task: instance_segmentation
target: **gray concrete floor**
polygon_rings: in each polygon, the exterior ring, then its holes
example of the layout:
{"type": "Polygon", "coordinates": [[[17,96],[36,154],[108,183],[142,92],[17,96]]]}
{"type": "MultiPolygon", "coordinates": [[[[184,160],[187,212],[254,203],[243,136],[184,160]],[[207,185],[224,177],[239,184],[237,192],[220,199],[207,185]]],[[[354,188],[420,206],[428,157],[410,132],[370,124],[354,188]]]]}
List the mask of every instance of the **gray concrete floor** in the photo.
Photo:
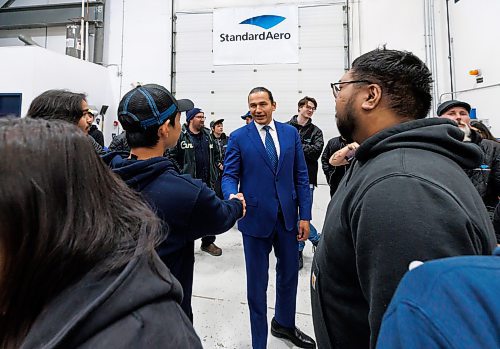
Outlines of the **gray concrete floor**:
{"type": "MultiPolygon", "coordinates": [[[[251,339],[249,314],[246,296],[246,276],[241,233],[235,228],[217,237],[216,244],[224,250],[221,257],[213,257],[199,250],[201,242],[197,241],[195,249],[195,268],[192,303],[194,315],[194,327],[206,349],[219,349],[223,348],[240,349],[251,348],[251,339]]],[[[309,289],[309,276],[313,254],[311,242],[307,242],[304,251],[304,267],[299,273],[299,282],[297,296],[297,304],[296,325],[304,332],[314,338],[309,289]]],[[[313,208],[313,225],[321,232],[327,205],[330,199],[328,185],[321,185],[315,190],[313,208]]],[[[271,251],[270,258],[268,297],[268,326],[274,314],[275,292],[275,255],[271,251]]],[[[273,337],[269,333],[268,342],[268,349],[279,349],[294,348],[290,343],[273,337]]]]}

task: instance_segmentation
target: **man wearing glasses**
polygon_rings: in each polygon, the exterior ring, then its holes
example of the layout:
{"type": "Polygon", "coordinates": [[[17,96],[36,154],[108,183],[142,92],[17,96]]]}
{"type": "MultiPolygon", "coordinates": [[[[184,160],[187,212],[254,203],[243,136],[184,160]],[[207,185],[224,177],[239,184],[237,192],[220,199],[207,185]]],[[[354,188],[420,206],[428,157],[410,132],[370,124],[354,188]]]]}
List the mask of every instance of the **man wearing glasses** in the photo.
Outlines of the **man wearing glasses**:
{"type": "MultiPolygon", "coordinates": [[[[219,175],[219,170],[216,165],[220,162],[218,153],[210,136],[210,130],[204,126],[205,118],[204,112],[199,108],[194,108],[186,112],[186,123],[182,126],[182,130],[176,146],[168,151],[167,156],[176,162],[182,174],[189,174],[194,178],[201,179],[206,185],[215,190],[215,186],[219,175]]],[[[215,236],[203,236],[201,244],[201,250],[208,253],[213,256],[220,256],[222,253],[222,249],[215,245],[215,236]]]]}
{"type": "MultiPolygon", "coordinates": [[[[312,123],[312,117],[317,107],[317,103],[315,99],[311,97],[306,96],[298,101],[298,114],[293,116],[291,120],[286,123],[293,126],[297,129],[300,136],[306,162],[308,172],[311,197],[311,203],[313,200],[313,195],[314,189],[317,185],[318,161],[323,149],[324,141],[322,131],[317,126],[312,123]]],[[[311,223],[310,230],[309,241],[316,247],[320,238],[316,229],[311,223]]],[[[299,241],[298,245],[299,255],[299,270],[303,268],[303,250],[305,246],[305,242],[299,241]]]]}
{"type": "Polygon", "coordinates": [[[311,277],[311,296],[314,327],[319,348],[358,348],[375,347],[382,317],[398,284],[412,261],[424,261],[456,255],[489,255],[496,244],[494,232],[485,207],[479,195],[462,169],[474,167],[481,162],[481,151],[477,146],[462,142],[464,134],[450,119],[426,118],[431,106],[431,73],[422,61],[411,53],[382,48],[366,53],[355,60],[350,70],[336,83],[332,84],[336,113],[336,122],[340,133],[349,143],[355,141],[360,144],[350,167],[327,210],[322,237],[314,256],[311,277]]]}

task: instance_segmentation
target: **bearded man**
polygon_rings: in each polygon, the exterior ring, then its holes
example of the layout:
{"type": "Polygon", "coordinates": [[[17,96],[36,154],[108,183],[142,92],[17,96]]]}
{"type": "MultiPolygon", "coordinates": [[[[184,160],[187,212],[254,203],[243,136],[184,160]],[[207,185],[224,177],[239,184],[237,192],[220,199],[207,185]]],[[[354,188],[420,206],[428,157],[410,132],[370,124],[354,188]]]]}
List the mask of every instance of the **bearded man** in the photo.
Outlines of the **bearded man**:
{"type": "Polygon", "coordinates": [[[490,255],[496,243],[493,228],[482,200],[462,168],[475,168],[481,161],[481,151],[476,145],[463,142],[464,134],[450,119],[426,118],[431,106],[431,73],[422,61],[411,53],[382,48],[366,53],[355,60],[350,70],[336,83],[332,83],[336,106],[337,128],[348,143],[355,141],[360,144],[349,169],[339,186],[327,210],[322,237],[315,253],[311,275],[311,293],[314,328],[319,348],[358,348],[375,347],[382,317],[398,284],[412,261],[424,261],[458,255],[490,255]]]}

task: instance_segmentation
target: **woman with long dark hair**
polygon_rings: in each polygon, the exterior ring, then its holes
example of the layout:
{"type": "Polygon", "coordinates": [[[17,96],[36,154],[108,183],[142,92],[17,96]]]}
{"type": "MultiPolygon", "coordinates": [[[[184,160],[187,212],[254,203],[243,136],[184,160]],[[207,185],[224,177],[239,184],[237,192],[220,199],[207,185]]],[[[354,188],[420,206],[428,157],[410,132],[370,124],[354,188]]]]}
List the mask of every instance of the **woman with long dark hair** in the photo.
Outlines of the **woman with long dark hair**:
{"type": "Polygon", "coordinates": [[[161,239],[159,220],[146,204],[103,164],[82,132],[68,122],[26,119],[0,120],[0,152],[3,156],[0,169],[0,348],[105,348],[201,348],[200,341],[179,305],[182,295],[180,286],[154,252],[154,248],[161,239]]]}

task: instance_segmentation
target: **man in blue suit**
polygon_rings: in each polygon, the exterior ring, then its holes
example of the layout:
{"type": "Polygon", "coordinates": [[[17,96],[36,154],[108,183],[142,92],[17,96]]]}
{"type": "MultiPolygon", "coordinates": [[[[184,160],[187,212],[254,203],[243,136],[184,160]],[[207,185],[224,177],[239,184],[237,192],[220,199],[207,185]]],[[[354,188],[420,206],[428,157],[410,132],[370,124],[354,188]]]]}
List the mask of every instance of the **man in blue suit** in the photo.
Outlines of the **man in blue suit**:
{"type": "Polygon", "coordinates": [[[315,341],[295,327],[296,296],[298,277],[298,260],[297,241],[306,241],[309,234],[309,222],[311,218],[311,203],[308,174],[300,138],[294,127],[274,121],[272,115],[276,108],[276,104],[270,91],[263,87],[256,87],[250,91],[248,98],[249,109],[254,121],[233,132],[230,137],[227,148],[222,181],[222,188],[225,197],[231,197],[241,192],[245,197],[247,208],[246,216],[238,222],[238,226],[243,235],[243,239],[247,276],[247,297],[249,303],[253,349],[266,348],[268,331],[266,294],[268,282],[269,255],[273,247],[277,258],[276,271],[276,296],[275,315],[271,323],[271,332],[273,336],[289,340],[295,345],[301,348],[315,348],[315,341]]]}

